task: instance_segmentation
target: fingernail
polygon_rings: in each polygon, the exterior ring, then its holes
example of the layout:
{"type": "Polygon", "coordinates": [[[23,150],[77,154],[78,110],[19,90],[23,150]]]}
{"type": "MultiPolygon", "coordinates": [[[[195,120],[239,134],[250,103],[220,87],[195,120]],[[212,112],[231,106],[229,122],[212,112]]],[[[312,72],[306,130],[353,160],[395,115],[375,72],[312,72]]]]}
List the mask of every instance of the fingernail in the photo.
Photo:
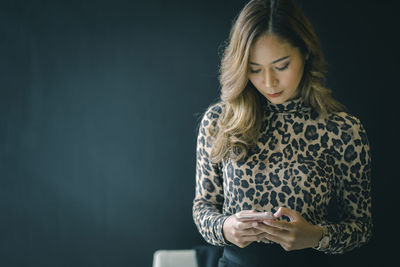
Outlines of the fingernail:
{"type": "Polygon", "coordinates": [[[264,219],[264,224],[268,225],[272,225],[271,224],[269,221],[265,220],[264,219]]]}
{"type": "Polygon", "coordinates": [[[253,227],[257,227],[258,225],[258,223],[257,222],[253,222],[252,225],[253,227]]]}

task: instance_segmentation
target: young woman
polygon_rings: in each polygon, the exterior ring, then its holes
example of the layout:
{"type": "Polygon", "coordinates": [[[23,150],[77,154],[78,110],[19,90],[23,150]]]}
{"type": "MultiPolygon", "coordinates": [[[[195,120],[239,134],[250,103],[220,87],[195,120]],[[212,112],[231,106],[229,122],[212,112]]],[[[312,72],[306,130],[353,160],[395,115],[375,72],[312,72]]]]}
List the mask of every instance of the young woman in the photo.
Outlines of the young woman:
{"type": "Polygon", "coordinates": [[[321,264],[322,255],[343,253],[367,243],[371,236],[370,151],[365,129],[357,118],[346,113],[342,105],[333,99],[324,84],[326,68],[318,39],[309,21],[292,0],[252,0],[242,9],[232,28],[229,41],[223,56],[220,70],[221,100],[207,109],[200,124],[197,142],[196,191],[193,206],[193,218],[198,229],[207,242],[224,247],[224,253],[219,266],[277,266],[293,263],[300,265],[321,264]],[[239,219],[240,215],[258,214],[271,211],[274,217],[258,219],[239,219]],[[329,212],[333,202],[337,213],[329,212]]]}

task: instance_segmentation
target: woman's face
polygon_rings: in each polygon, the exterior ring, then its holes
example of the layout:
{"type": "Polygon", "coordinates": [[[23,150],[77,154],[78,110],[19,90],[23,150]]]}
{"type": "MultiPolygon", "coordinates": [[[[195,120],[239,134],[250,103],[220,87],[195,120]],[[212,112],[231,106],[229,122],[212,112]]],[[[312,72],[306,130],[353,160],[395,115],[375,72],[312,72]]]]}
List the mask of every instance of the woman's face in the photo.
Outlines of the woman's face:
{"type": "Polygon", "coordinates": [[[278,39],[277,37],[269,35],[262,35],[252,46],[250,52],[248,78],[258,91],[268,99],[271,103],[280,104],[297,96],[298,90],[298,86],[302,78],[304,66],[304,61],[299,49],[291,46],[288,42],[284,42],[278,39]]]}

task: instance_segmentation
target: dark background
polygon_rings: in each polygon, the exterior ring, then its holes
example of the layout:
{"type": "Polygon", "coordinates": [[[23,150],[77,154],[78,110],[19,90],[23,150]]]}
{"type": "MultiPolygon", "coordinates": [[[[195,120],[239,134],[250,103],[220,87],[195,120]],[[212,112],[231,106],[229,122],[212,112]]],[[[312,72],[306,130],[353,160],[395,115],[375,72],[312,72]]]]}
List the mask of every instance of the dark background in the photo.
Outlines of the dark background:
{"type": "MultiPolygon", "coordinates": [[[[112,1],[23,1],[1,0],[0,8],[0,266],[151,266],[154,251],[158,249],[188,249],[204,243],[193,222],[191,210],[194,193],[196,129],[203,111],[219,97],[218,69],[223,43],[227,39],[232,21],[245,2],[240,0],[172,1],[153,0],[149,1],[116,0],[112,1]]],[[[367,130],[372,150],[373,168],[372,172],[374,236],[369,245],[339,257],[344,263],[365,266],[389,261],[394,257],[398,228],[396,221],[398,174],[398,109],[397,99],[399,63],[396,1],[337,1],[303,0],[298,1],[316,29],[329,65],[328,84],[336,98],[346,105],[351,113],[359,117],[367,130]]]]}

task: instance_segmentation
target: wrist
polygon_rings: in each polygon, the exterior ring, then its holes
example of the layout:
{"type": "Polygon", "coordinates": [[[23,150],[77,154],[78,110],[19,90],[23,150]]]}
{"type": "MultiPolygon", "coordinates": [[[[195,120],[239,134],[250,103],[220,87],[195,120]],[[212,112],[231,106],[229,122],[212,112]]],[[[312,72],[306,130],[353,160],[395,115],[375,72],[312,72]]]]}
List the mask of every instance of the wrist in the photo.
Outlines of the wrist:
{"type": "Polygon", "coordinates": [[[318,225],[315,225],[315,238],[311,247],[314,248],[318,247],[320,242],[324,235],[324,231],[322,227],[318,225]]]}
{"type": "Polygon", "coordinates": [[[322,251],[326,250],[329,245],[330,241],[330,236],[328,232],[328,229],[325,227],[318,225],[319,228],[322,229],[322,234],[319,240],[317,245],[314,247],[313,248],[320,251],[322,250],[322,251]]]}
{"type": "Polygon", "coordinates": [[[227,216],[224,220],[223,222],[222,229],[222,235],[224,239],[225,243],[229,245],[233,243],[230,240],[229,232],[231,216],[227,216]]]}

